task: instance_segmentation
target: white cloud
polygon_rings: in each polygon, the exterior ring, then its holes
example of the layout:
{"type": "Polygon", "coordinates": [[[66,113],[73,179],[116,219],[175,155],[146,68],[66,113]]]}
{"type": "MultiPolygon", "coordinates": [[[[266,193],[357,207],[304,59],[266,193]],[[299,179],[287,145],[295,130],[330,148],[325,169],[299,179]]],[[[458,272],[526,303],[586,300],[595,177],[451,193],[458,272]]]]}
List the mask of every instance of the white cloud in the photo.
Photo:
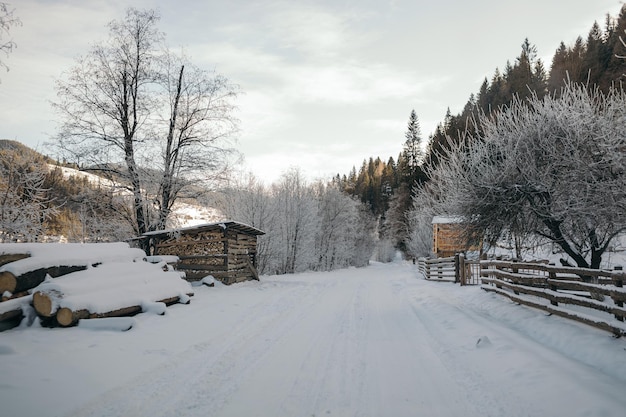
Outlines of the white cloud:
{"type": "Polygon", "coordinates": [[[230,0],[180,0],[174,3],[155,0],[21,0],[14,5],[24,25],[11,33],[18,45],[7,61],[12,71],[0,75],[0,136],[20,139],[33,146],[52,133],[54,115],[46,102],[54,97],[53,81],[69,68],[77,55],[86,53],[91,44],[106,39],[108,21],[123,18],[125,7],[159,8],[162,16],[160,27],[172,49],[182,44],[195,64],[222,74],[241,87],[237,117],[241,119],[240,149],[259,172],[270,169],[274,178],[291,165],[301,166],[311,177],[323,172],[345,172],[370,156],[398,156],[411,109],[416,109],[425,138],[442,121],[447,107],[457,114],[471,93],[476,93],[484,76],[489,78],[496,66],[502,67],[508,58],[513,60],[525,35],[538,44],[540,54],[548,54],[558,46],[558,40],[573,41],[569,32],[584,36],[594,19],[602,20],[606,11],[615,15],[619,6],[612,0],[598,0],[591,11],[588,0],[571,0],[567,8],[547,3],[541,16],[536,14],[538,0],[513,5],[492,0],[441,5],[426,1],[390,0],[333,1],[329,0],[230,0]],[[515,12],[518,20],[506,14],[515,12]]]}

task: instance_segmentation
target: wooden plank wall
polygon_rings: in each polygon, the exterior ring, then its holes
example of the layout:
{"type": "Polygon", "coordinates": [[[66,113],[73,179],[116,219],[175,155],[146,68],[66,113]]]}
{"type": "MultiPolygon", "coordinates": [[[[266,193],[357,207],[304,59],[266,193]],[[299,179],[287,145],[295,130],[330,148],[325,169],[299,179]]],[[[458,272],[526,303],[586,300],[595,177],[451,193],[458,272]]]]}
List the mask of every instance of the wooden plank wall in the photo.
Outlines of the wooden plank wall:
{"type": "Polygon", "coordinates": [[[208,275],[212,275],[217,279],[226,284],[230,284],[251,279],[259,279],[256,270],[256,236],[243,234],[233,230],[228,230],[224,233],[220,231],[209,231],[183,234],[158,240],[155,246],[155,255],[173,255],[178,256],[180,260],[175,269],[186,272],[186,279],[190,281],[200,280],[208,275]]]}
{"type": "Polygon", "coordinates": [[[437,223],[433,225],[433,253],[438,257],[444,258],[453,256],[458,253],[468,251],[477,251],[480,249],[480,245],[467,245],[465,240],[462,236],[462,224],[458,223],[437,223]]]}

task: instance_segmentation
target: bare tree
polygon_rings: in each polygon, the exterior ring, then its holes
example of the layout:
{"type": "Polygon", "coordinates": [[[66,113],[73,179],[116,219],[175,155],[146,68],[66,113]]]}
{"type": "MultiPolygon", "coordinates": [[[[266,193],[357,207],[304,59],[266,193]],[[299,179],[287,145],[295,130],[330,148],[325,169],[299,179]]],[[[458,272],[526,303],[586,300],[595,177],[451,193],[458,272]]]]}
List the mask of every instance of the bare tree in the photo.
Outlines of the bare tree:
{"type": "Polygon", "coordinates": [[[235,88],[224,77],[202,71],[182,57],[176,57],[163,48],[164,35],[157,30],[158,16],[153,10],[141,11],[129,8],[123,20],[109,23],[109,39],[97,45],[85,56],[80,58],[64,79],[57,81],[58,102],[52,104],[60,115],[62,122],[56,143],[66,153],[69,160],[79,161],[87,169],[97,171],[124,187],[133,198],[129,218],[136,234],[163,227],[177,198],[187,189],[223,170],[228,150],[222,141],[234,132],[236,123],[232,116],[235,88]]]}
{"type": "Polygon", "coordinates": [[[158,228],[163,229],[175,201],[183,190],[200,181],[223,178],[227,171],[229,158],[235,151],[225,146],[225,142],[236,129],[236,121],[233,117],[234,106],[232,102],[236,95],[235,87],[223,76],[206,72],[180,58],[168,53],[164,58],[162,77],[167,103],[162,107],[166,112],[163,116],[167,124],[167,134],[162,147],[162,175],[159,182],[158,215],[156,224],[158,228]]]}
{"type": "MultiPolygon", "coordinates": [[[[21,26],[22,24],[19,18],[14,15],[14,9],[10,8],[8,3],[0,2],[0,52],[4,53],[7,57],[17,45],[12,39],[6,40],[5,37],[10,35],[10,29],[15,26],[21,26]]],[[[0,59],[0,67],[5,68],[8,72],[9,67],[0,59]]]]}
{"type": "Polygon", "coordinates": [[[465,147],[460,145],[450,153],[444,164],[429,173],[436,197],[432,200],[444,213],[462,216],[473,235],[480,237],[492,244],[507,234],[539,239],[546,239],[557,245],[580,267],[599,268],[604,253],[613,239],[626,229],[626,140],[623,134],[626,127],[626,96],[623,91],[615,89],[604,95],[600,91],[570,84],[564,88],[559,97],[532,98],[524,103],[517,101],[491,119],[483,116],[484,135],[465,147]]]}

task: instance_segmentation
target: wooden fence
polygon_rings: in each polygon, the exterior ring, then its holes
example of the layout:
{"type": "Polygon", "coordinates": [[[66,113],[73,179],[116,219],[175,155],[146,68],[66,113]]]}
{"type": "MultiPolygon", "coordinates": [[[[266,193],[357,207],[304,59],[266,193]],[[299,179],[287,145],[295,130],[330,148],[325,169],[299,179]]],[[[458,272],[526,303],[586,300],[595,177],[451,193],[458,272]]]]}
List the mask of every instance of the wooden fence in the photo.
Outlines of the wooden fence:
{"type": "Polygon", "coordinates": [[[624,301],[626,301],[626,290],[623,286],[626,276],[623,270],[608,271],[581,268],[561,267],[538,263],[526,263],[507,261],[486,260],[481,262],[482,289],[503,295],[518,303],[541,309],[549,313],[578,321],[611,332],[618,337],[626,334],[626,330],[624,301]]]}
{"type": "Polygon", "coordinates": [[[443,281],[456,282],[456,274],[455,257],[448,257],[444,258],[440,258],[430,259],[420,258],[418,262],[418,267],[420,271],[427,280],[443,281]]]}
{"type": "Polygon", "coordinates": [[[480,270],[481,266],[479,261],[474,261],[466,260],[462,253],[453,257],[439,258],[432,259],[420,258],[418,261],[418,269],[427,280],[455,282],[461,285],[473,285],[480,284],[480,270]]]}

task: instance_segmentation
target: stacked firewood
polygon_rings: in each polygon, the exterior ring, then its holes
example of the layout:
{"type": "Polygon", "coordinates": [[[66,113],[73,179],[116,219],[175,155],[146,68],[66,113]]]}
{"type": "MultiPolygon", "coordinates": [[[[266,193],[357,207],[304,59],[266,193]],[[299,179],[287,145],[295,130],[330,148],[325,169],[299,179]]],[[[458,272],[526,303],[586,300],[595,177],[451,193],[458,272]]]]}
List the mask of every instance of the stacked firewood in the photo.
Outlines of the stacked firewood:
{"type": "Polygon", "coordinates": [[[193,292],[190,284],[185,280],[165,262],[150,263],[145,261],[145,253],[139,249],[130,248],[126,243],[96,244],[0,244],[0,330],[17,325],[25,316],[31,321],[38,317],[43,325],[73,326],[83,319],[128,316],[149,310],[164,312],[164,306],[176,303],[188,303],[193,292]]]}

